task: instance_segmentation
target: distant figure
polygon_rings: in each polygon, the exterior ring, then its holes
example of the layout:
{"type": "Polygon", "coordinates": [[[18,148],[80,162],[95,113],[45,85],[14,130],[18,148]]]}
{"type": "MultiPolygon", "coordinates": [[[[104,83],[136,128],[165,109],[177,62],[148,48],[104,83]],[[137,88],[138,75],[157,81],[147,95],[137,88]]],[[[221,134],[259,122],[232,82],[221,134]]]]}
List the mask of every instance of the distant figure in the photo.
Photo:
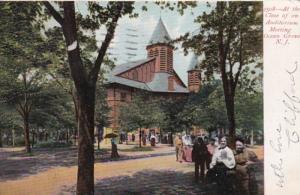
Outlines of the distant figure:
{"type": "Polygon", "coordinates": [[[243,139],[239,138],[237,139],[236,140],[236,149],[235,153],[236,169],[237,185],[239,193],[239,194],[248,195],[250,194],[249,183],[250,183],[250,179],[249,164],[251,164],[256,161],[257,161],[257,157],[255,153],[254,152],[249,150],[245,147],[245,143],[243,139]]]}
{"type": "Polygon", "coordinates": [[[112,150],[111,153],[111,158],[119,158],[119,155],[117,149],[117,144],[115,142],[115,138],[112,138],[111,141],[112,150]]]}
{"type": "Polygon", "coordinates": [[[135,142],[135,136],[136,135],[132,134],[132,142],[135,142]]]}
{"type": "Polygon", "coordinates": [[[156,136],[152,134],[150,137],[150,140],[151,146],[155,146],[156,140],[156,136]]]}
{"type": "Polygon", "coordinates": [[[175,144],[176,156],[176,161],[180,161],[178,160],[182,161],[182,160],[183,144],[181,135],[178,135],[175,140],[175,144]]]}
{"type": "Polygon", "coordinates": [[[200,167],[200,180],[202,180],[203,181],[205,173],[205,162],[208,152],[207,147],[202,138],[200,137],[198,137],[195,141],[194,146],[193,144],[192,157],[193,162],[195,162],[195,181],[198,182],[199,180],[199,165],[200,167]]]}

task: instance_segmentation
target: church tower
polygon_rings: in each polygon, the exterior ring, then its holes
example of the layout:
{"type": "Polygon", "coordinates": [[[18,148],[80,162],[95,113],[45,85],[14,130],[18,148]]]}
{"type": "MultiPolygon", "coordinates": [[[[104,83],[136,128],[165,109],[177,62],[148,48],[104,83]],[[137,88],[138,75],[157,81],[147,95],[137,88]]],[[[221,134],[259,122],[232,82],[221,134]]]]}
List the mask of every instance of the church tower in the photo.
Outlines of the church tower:
{"type": "Polygon", "coordinates": [[[201,84],[201,72],[199,68],[199,58],[194,54],[191,61],[187,71],[188,73],[188,88],[190,92],[192,92],[196,93],[200,90],[201,84]]]}
{"type": "Polygon", "coordinates": [[[161,18],[160,18],[156,27],[154,31],[147,47],[146,47],[148,55],[148,58],[156,57],[155,70],[155,72],[164,72],[168,73],[173,74],[173,51],[174,47],[169,43],[171,39],[165,26],[161,18]]]}

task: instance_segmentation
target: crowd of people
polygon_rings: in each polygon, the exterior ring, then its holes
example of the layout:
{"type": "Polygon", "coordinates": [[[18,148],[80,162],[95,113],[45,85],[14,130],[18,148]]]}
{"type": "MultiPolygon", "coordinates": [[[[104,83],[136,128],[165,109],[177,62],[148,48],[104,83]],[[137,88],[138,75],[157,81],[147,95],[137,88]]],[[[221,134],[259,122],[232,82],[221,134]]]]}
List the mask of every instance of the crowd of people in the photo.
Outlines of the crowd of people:
{"type": "MultiPolygon", "coordinates": [[[[258,160],[255,153],[251,151],[246,148],[244,140],[240,138],[236,139],[235,146],[235,150],[233,150],[227,146],[227,142],[226,137],[223,137],[219,140],[218,138],[212,139],[214,138],[209,139],[206,137],[198,137],[194,139],[192,149],[192,160],[195,165],[195,180],[197,183],[200,179],[203,183],[210,182],[216,182],[218,187],[218,194],[241,194],[246,195],[250,194],[249,184],[251,175],[249,171],[249,165],[258,160]]],[[[183,163],[184,157],[184,144],[182,136],[179,135],[175,140],[176,160],[183,163]]]]}

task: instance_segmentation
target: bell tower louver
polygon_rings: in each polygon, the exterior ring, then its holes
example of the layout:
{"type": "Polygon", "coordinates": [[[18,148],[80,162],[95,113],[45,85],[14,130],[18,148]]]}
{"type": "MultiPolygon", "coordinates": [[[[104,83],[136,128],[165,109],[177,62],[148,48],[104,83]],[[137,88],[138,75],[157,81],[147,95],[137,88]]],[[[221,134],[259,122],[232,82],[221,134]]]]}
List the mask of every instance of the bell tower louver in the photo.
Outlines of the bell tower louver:
{"type": "Polygon", "coordinates": [[[172,74],[173,72],[173,51],[174,47],[170,44],[171,39],[165,26],[161,18],[160,18],[158,22],[147,47],[146,47],[148,54],[148,58],[156,57],[155,70],[155,72],[166,72],[172,74]]]}

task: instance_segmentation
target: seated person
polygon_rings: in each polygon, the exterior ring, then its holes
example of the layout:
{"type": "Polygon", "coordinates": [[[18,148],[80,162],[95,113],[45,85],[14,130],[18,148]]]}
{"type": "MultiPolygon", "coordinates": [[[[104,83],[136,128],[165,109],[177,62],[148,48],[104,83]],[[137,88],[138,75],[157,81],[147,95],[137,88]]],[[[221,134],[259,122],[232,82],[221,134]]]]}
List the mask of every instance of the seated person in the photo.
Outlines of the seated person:
{"type": "Polygon", "coordinates": [[[212,157],[212,162],[210,163],[210,167],[211,169],[215,167],[216,165],[220,165],[222,164],[228,169],[233,169],[235,166],[235,161],[233,151],[227,146],[227,142],[226,137],[222,137],[224,138],[221,138],[220,145],[218,148],[216,148],[212,157]]]}
{"type": "Polygon", "coordinates": [[[249,195],[250,191],[249,190],[249,181],[250,179],[248,170],[248,165],[254,162],[255,161],[257,161],[257,157],[255,153],[254,152],[247,149],[244,144],[244,140],[240,138],[236,139],[236,149],[235,153],[236,169],[237,185],[239,192],[239,194],[242,194],[249,195]]]}
{"type": "Polygon", "coordinates": [[[220,143],[220,147],[216,148],[212,157],[212,161],[210,164],[210,168],[207,174],[210,180],[211,179],[216,180],[216,181],[218,185],[218,194],[232,194],[233,187],[232,178],[228,176],[229,171],[234,169],[235,167],[235,160],[233,152],[227,145],[226,137],[222,137],[220,143]]]}

